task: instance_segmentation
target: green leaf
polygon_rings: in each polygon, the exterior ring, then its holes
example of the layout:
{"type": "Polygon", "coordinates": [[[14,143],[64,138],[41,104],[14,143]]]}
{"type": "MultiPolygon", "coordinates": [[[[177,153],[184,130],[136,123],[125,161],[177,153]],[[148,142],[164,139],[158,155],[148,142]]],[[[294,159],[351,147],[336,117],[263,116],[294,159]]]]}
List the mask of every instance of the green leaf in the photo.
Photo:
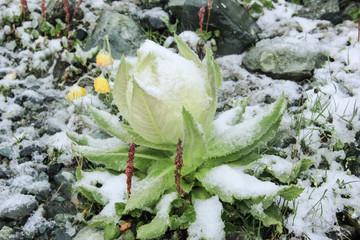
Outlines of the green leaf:
{"type": "Polygon", "coordinates": [[[230,162],[240,158],[240,157],[248,154],[259,146],[259,145],[267,142],[273,138],[280,124],[282,116],[286,109],[286,101],[284,95],[282,95],[279,100],[275,103],[266,111],[255,118],[236,125],[228,129],[220,135],[215,137],[208,145],[209,150],[205,157],[206,157],[213,161],[217,161],[220,157],[222,161],[230,162]]]}
{"type": "Polygon", "coordinates": [[[309,169],[310,165],[314,163],[313,162],[311,159],[301,159],[299,164],[298,165],[299,167],[296,166],[294,167],[300,169],[297,172],[297,177],[298,175],[298,174],[309,169]]]}
{"type": "Polygon", "coordinates": [[[102,129],[109,134],[125,142],[130,143],[135,142],[136,144],[145,146],[156,149],[165,150],[169,150],[173,151],[176,147],[176,145],[155,144],[151,142],[146,140],[137,133],[129,126],[122,123],[120,121],[117,117],[105,111],[99,110],[94,107],[88,106],[95,120],[102,129]]]}
{"type": "Polygon", "coordinates": [[[353,10],[352,8],[348,14],[355,23],[357,22],[359,17],[360,17],[360,9],[356,8],[353,8],[353,10]]]}
{"type": "Polygon", "coordinates": [[[137,229],[137,238],[140,239],[150,239],[157,238],[164,234],[167,231],[169,223],[169,215],[171,203],[176,197],[178,195],[175,192],[164,195],[156,207],[157,214],[153,220],[149,223],[141,226],[137,229]]]}
{"type": "Polygon", "coordinates": [[[290,185],[289,187],[284,187],[284,188],[280,190],[278,194],[286,200],[291,201],[299,197],[303,191],[305,189],[294,185],[290,185]]]}
{"type": "Polygon", "coordinates": [[[94,227],[102,229],[105,229],[108,224],[115,224],[114,221],[110,220],[105,216],[101,216],[97,215],[93,217],[88,224],[88,226],[94,227]]]}
{"type": "Polygon", "coordinates": [[[66,134],[68,138],[69,138],[74,142],[80,145],[88,145],[88,140],[87,136],[78,134],[74,132],[73,133],[67,132],[66,134]]]}
{"type": "Polygon", "coordinates": [[[173,188],[175,191],[175,187],[174,174],[175,166],[171,159],[166,159],[168,160],[157,161],[154,165],[149,168],[148,174],[146,178],[134,184],[131,195],[127,202],[124,212],[124,214],[128,213],[132,210],[137,209],[141,209],[159,199],[165,191],[173,188]]]}
{"type": "Polygon", "coordinates": [[[255,2],[255,3],[251,5],[250,10],[256,13],[262,13],[263,11],[263,6],[262,6],[259,4],[255,2]]]}
{"type": "Polygon", "coordinates": [[[104,239],[107,240],[111,240],[115,239],[119,237],[121,232],[120,231],[119,227],[114,224],[108,224],[107,226],[106,224],[104,235],[104,239]]]}
{"type": "Polygon", "coordinates": [[[115,202],[115,207],[116,215],[120,218],[122,215],[125,208],[125,206],[126,204],[122,202],[117,202],[116,204],[115,202]]]}
{"type": "Polygon", "coordinates": [[[182,41],[180,37],[178,37],[175,33],[174,37],[179,49],[180,54],[185,58],[191,61],[192,61],[200,67],[202,67],[202,66],[201,62],[196,54],[190,49],[186,43],[182,41]]]}
{"type": "Polygon", "coordinates": [[[206,53],[204,61],[204,66],[207,76],[207,85],[206,87],[207,93],[211,100],[210,106],[201,113],[199,120],[200,123],[207,123],[201,128],[203,128],[207,138],[210,138],[212,134],[213,121],[217,106],[217,89],[221,84],[221,74],[218,66],[216,62],[213,57],[212,50],[206,47],[206,53]]]}
{"type": "Polygon", "coordinates": [[[171,207],[174,208],[181,208],[186,202],[184,199],[180,198],[176,199],[171,202],[171,207]]]}
{"type": "MultiPolygon", "coordinates": [[[[175,116],[170,115],[173,111],[169,109],[168,105],[161,101],[155,97],[147,93],[135,80],[132,85],[134,85],[132,99],[132,106],[131,106],[129,122],[131,122],[134,129],[136,131],[143,137],[148,141],[163,144],[167,144],[173,141],[173,139],[168,139],[168,137],[173,135],[170,133],[175,133],[176,129],[173,125],[176,121],[175,116]]],[[[181,119],[178,119],[179,124],[181,124],[181,119]]],[[[175,141],[177,143],[177,137],[175,141]]]]}
{"type": "Polygon", "coordinates": [[[126,99],[128,88],[131,88],[131,86],[128,86],[129,80],[128,66],[125,59],[124,55],[122,55],[120,63],[118,69],[115,82],[114,84],[114,88],[112,92],[113,94],[114,100],[122,116],[126,119],[128,119],[129,113],[129,109],[127,103],[127,99],[126,99]]]}
{"type": "Polygon", "coordinates": [[[184,137],[183,163],[183,167],[181,171],[184,176],[188,174],[193,171],[203,163],[203,156],[207,150],[206,142],[204,134],[200,126],[192,116],[190,112],[188,112],[183,106],[183,116],[185,136],[184,137]]]}
{"type": "Polygon", "coordinates": [[[79,166],[76,168],[76,172],[74,173],[76,173],[76,177],[77,181],[79,181],[83,178],[82,169],[81,171],[81,166],[79,166]]]}
{"type": "Polygon", "coordinates": [[[255,210],[255,208],[252,208],[250,212],[251,214],[252,215],[262,221],[262,223],[265,227],[269,227],[272,225],[282,226],[283,217],[282,216],[280,209],[274,204],[271,205],[271,206],[267,208],[260,212],[255,210]]]}
{"type": "Polygon", "coordinates": [[[203,188],[201,187],[197,187],[193,189],[191,193],[191,197],[192,197],[191,201],[194,202],[195,202],[195,198],[196,199],[204,200],[209,198],[213,196],[207,191],[203,188]]]}
{"type": "Polygon", "coordinates": [[[92,201],[96,202],[102,205],[106,205],[106,202],[104,201],[103,200],[102,194],[98,191],[94,189],[91,189],[91,190],[85,187],[79,186],[75,189],[88,199],[92,201]]]}

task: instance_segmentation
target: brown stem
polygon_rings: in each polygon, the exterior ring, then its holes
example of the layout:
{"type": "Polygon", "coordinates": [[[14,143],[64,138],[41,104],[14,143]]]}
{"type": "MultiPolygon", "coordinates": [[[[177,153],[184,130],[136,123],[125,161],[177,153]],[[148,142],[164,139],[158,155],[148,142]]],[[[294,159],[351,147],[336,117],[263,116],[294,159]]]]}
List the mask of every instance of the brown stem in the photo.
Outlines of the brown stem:
{"type": "Polygon", "coordinates": [[[73,15],[73,19],[74,19],[79,9],[80,5],[82,2],[82,0],[79,0],[77,4],[76,8],[73,15]]]}
{"type": "Polygon", "coordinates": [[[208,14],[207,18],[206,27],[205,31],[207,32],[208,31],[208,27],[211,13],[212,8],[213,0],[209,0],[208,3],[208,14]]]}

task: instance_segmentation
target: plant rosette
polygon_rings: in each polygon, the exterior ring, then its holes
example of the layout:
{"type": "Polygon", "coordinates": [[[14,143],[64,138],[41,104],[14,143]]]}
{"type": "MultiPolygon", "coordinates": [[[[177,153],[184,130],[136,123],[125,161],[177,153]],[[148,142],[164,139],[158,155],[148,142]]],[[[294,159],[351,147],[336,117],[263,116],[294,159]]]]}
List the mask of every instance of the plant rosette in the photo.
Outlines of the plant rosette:
{"type": "Polygon", "coordinates": [[[90,111],[97,124],[114,138],[100,140],[74,133],[67,134],[76,144],[74,150],[94,163],[103,165],[105,168],[88,171],[77,170],[77,182],[73,185],[73,189],[92,201],[96,202],[103,206],[103,210],[89,221],[90,225],[105,229],[105,239],[115,239],[120,233],[116,224],[126,215],[139,216],[139,212],[146,211],[154,214],[154,218],[148,223],[142,225],[137,228],[137,239],[149,239],[162,236],[169,227],[173,229],[178,227],[187,228],[191,239],[221,239],[225,237],[224,223],[221,219],[222,202],[246,201],[247,211],[255,217],[261,220],[265,226],[276,225],[281,232],[282,220],[279,216],[279,208],[272,203],[279,196],[291,201],[301,194],[302,189],[292,185],[277,185],[271,181],[265,182],[245,173],[239,166],[244,166],[260,158],[256,151],[260,145],[267,143],[274,137],[286,108],[286,100],[283,96],[252,119],[244,121],[243,116],[246,103],[221,114],[214,120],[217,103],[217,89],[221,84],[221,74],[210,49],[206,49],[206,56],[202,61],[179,37],[175,35],[180,55],[175,53],[148,40],[139,48],[137,58],[121,58],[113,91],[114,99],[121,115],[127,121],[121,122],[117,116],[90,106],[90,111]],[[191,204],[181,216],[170,214],[174,207],[172,202],[181,196],[177,193],[176,174],[178,183],[180,174],[181,188],[185,193],[184,198],[191,200],[191,204]],[[137,144],[133,162],[133,178],[130,198],[128,198],[126,171],[129,146],[132,142],[137,144]],[[204,206],[213,206],[206,209],[205,214],[213,216],[212,221],[204,215],[204,206]],[[182,161],[180,170],[174,162],[175,158],[182,161]],[[177,146],[180,138],[183,146],[177,146]],[[254,188],[249,193],[248,188],[254,188]]]}

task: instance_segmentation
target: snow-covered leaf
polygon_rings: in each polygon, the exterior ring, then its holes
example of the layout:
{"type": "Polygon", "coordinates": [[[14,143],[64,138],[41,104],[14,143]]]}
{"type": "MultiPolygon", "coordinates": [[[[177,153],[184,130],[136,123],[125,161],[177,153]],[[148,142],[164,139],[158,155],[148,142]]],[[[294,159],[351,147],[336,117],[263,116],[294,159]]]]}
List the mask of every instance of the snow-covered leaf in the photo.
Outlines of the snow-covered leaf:
{"type": "Polygon", "coordinates": [[[277,195],[279,190],[282,188],[278,186],[271,182],[266,182],[258,180],[256,177],[245,174],[241,168],[237,167],[231,167],[227,165],[223,165],[210,169],[211,170],[204,168],[197,172],[196,177],[202,184],[205,189],[209,192],[219,196],[221,200],[226,202],[233,203],[235,199],[241,200],[246,199],[254,199],[259,198],[262,202],[264,197],[273,199],[277,195]]]}
{"type": "Polygon", "coordinates": [[[129,114],[129,110],[126,97],[127,97],[126,93],[128,89],[129,77],[128,70],[128,66],[127,64],[124,56],[122,56],[121,59],[118,69],[115,82],[113,91],[112,91],[114,99],[115,102],[122,116],[126,119],[128,119],[129,114]]]}
{"type": "Polygon", "coordinates": [[[218,136],[216,136],[208,145],[209,150],[206,157],[213,161],[217,161],[219,158],[228,162],[236,160],[245,155],[248,154],[255,149],[261,144],[267,142],[273,138],[280,124],[282,116],[286,109],[286,101],[283,94],[280,99],[269,107],[267,111],[265,111],[253,119],[241,123],[229,128],[224,132],[218,136]]]}

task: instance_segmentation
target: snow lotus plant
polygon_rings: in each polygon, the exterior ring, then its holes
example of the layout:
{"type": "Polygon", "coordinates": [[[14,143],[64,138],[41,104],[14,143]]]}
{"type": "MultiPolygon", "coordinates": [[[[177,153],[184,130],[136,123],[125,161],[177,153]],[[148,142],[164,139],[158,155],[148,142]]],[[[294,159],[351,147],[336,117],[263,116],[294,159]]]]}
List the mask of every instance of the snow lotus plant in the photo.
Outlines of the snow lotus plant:
{"type": "Polygon", "coordinates": [[[261,157],[255,153],[259,146],[272,139],[278,128],[286,107],[286,99],[282,96],[265,111],[249,121],[243,121],[244,105],[236,107],[222,114],[214,121],[217,102],[217,89],[221,83],[221,74],[209,48],[202,62],[197,56],[179,37],[175,36],[180,55],[173,52],[150,41],[146,41],[140,48],[136,59],[126,59],[122,57],[113,91],[115,101],[121,115],[126,121],[120,121],[119,117],[93,107],[89,107],[91,114],[100,127],[114,138],[98,139],[72,133],[67,134],[77,144],[73,149],[96,164],[100,164],[106,168],[89,171],[76,170],[78,181],[73,185],[74,189],[90,200],[103,205],[102,211],[90,220],[89,225],[105,228],[105,239],[112,239],[121,234],[117,225],[125,215],[139,216],[143,210],[154,214],[153,219],[137,228],[137,239],[148,239],[162,236],[169,228],[188,227],[189,238],[224,239],[224,224],[221,219],[222,203],[233,203],[237,201],[245,201],[244,209],[262,221],[265,226],[275,225],[281,227],[281,219],[278,215],[278,210],[272,201],[279,196],[289,200],[296,198],[303,190],[293,186],[278,186],[271,182],[264,182],[245,173],[240,167],[248,164],[261,157]],[[128,198],[129,179],[124,172],[128,173],[127,164],[128,156],[134,156],[131,194],[128,198]],[[185,198],[190,201],[183,213],[175,212],[185,198]],[[138,144],[135,152],[133,143],[138,144]],[[132,148],[129,154],[129,143],[132,148]]]}

